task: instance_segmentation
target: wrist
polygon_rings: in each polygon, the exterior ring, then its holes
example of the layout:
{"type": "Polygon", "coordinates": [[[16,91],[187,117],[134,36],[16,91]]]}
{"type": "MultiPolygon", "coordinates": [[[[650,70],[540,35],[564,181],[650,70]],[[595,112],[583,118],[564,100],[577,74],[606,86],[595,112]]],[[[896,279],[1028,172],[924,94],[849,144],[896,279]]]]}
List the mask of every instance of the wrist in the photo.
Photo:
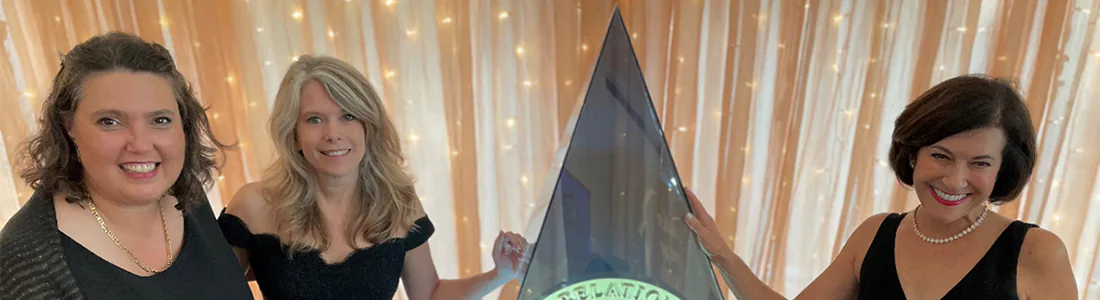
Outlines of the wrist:
{"type": "Polygon", "coordinates": [[[711,253],[710,260],[711,258],[712,263],[717,265],[722,268],[728,266],[739,258],[734,254],[730,248],[726,247],[716,253],[711,253]]]}
{"type": "Polygon", "coordinates": [[[492,283],[496,286],[500,286],[505,284],[513,278],[508,276],[503,272],[501,272],[499,268],[494,268],[487,273],[490,278],[492,283]]]}

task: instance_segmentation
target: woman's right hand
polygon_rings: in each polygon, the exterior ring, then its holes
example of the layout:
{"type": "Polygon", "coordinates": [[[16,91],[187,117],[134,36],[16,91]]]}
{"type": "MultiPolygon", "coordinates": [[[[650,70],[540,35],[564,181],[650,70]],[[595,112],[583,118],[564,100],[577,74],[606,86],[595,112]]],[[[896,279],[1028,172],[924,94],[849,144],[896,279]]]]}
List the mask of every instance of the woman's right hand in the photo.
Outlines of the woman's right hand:
{"type": "Polygon", "coordinates": [[[731,258],[734,254],[729,246],[726,244],[713,219],[706,211],[693,192],[685,188],[686,193],[693,213],[689,213],[684,217],[685,221],[697,236],[701,245],[711,258],[731,258]]]}

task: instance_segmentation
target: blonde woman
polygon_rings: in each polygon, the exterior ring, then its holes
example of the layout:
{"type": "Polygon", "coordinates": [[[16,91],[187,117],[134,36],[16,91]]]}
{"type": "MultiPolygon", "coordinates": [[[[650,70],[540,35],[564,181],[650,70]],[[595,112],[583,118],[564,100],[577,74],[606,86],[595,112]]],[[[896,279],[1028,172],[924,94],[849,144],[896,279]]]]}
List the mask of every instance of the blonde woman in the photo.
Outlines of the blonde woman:
{"type": "Polygon", "coordinates": [[[350,65],[330,57],[301,56],[289,69],[280,87],[269,124],[278,157],[262,181],[246,185],[239,190],[219,220],[222,230],[250,277],[257,281],[265,299],[392,299],[401,278],[410,299],[473,299],[480,298],[516,277],[521,267],[526,244],[520,236],[509,232],[498,235],[492,255],[496,264],[492,271],[460,280],[439,280],[427,241],[435,230],[415,192],[412,178],[405,172],[399,137],[377,94],[364,77],[350,65]]]}

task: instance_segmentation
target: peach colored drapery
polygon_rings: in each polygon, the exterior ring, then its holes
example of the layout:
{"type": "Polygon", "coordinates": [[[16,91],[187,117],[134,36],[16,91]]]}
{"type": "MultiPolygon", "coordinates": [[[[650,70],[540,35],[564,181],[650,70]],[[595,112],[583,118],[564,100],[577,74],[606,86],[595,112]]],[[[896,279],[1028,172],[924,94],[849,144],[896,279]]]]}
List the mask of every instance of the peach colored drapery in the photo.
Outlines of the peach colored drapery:
{"type": "MultiPolygon", "coordinates": [[[[1097,29],[1100,0],[944,1],[619,0],[553,1],[273,0],[0,0],[0,221],[6,220],[31,193],[15,170],[18,147],[37,127],[34,121],[62,54],[90,36],[111,30],[130,31],[168,46],[209,110],[215,132],[222,140],[240,143],[240,148],[227,153],[225,169],[209,195],[220,206],[242,184],[260,179],[260,170],[274,158],[265,123],[281,76],[295,56],[310,53],[334,55],[355,65],[380,89],[401,132],[421,196],[440,231],[431,241],[442,278],[471,275],[493,266],[486,249],[500,229],[535,233],[560,152],[614,6],[621,7],[683,181],[701,197],[740,255],[771,285],[791,297],[822,271],[857,224],[875,212],[907,210],[916,204],[911,192],[897,185],[884,161],[895,117],[910,99],[937,82],[964,73],[985,73],[1018,79],[1041,135],[1039,166],[1023,198],[999,208],[1000,213],[1037,223],[1061,236],[1068,248],[1082,299],[1100,298],[1100,141],[1100,33],[1097,29]]],[[[518,288],[515,281],[497,292],[509,300],[518,288]]]]}

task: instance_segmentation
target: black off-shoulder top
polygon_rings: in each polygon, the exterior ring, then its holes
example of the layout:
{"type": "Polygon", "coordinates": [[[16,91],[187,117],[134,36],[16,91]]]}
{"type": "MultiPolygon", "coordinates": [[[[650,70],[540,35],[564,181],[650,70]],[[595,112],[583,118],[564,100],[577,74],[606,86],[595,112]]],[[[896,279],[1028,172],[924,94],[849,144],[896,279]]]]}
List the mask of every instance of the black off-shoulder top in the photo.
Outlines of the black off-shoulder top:
{"type": "Polygon", "coordinates": [[[341,263],[327,264],[317,250],[288,255],[288,248],[276,235],[263,233],[254,235],[240,218],[223,211],[218,220],[221,229],[227,240],[232,246],[247,250],[251,269],[265,299],[271,300],[284,299],[393,299],[403,269],[406,252],[424,244],[434,232],[435,228],[427,216],[418,219],[406,237],[391,239],[385,242],[351,252],[341,263]]]}

